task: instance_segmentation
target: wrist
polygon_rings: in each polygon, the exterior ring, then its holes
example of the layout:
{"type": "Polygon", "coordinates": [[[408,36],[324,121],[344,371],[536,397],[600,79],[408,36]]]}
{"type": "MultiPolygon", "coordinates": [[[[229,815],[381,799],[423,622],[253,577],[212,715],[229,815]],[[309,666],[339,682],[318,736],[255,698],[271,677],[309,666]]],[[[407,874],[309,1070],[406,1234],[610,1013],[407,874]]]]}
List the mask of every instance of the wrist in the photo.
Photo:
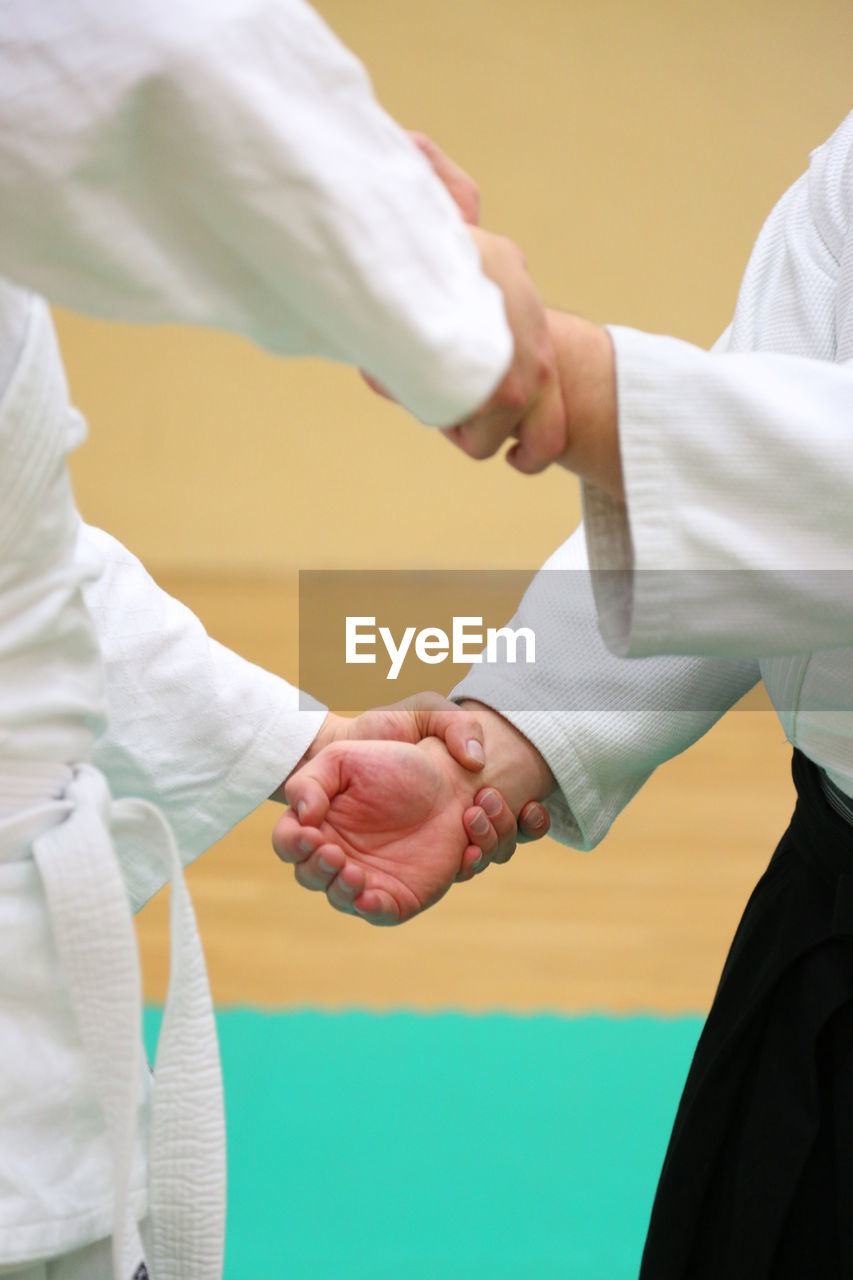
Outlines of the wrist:
{"type": "Polygon", "coordinates": [[[310,744],[296,768],[313,759],[326,747],[333,742],[350,737],[349,730],[353,719],[329,711],[317,734],[310,744]]]}
{"type": "Polygon", "coordinates": [[[569,446],[559,460],[562,465],[619,499],[625,499],[619,442],[615,357],[612,341],[606,329],[582,317],[549,309],[548,324],[556,356],[558,376],[567,418],[569,446]]]}
{"type": "Polygon", "coordinates": [[[555,790],[556,782],[544,758],[530,741],[513,725],[496,711],[482,703],[466,700],[460,704],[478,717],[484,733],[486,764],[478,783],[483,786],[490,786],[501,792],[511,810],[517,815],[526,803],[532,800],[543,800],[555,790]]]}
{"type": "Polygon", "coordinates": [[[271,794],[270,799],[285,804],[284,786],[289,777],[333,742],[349,736],[349,727],[352,722],[350,718],[328,712],[317,734],[299,760],[293,767],[277,789],[271,794]]]}

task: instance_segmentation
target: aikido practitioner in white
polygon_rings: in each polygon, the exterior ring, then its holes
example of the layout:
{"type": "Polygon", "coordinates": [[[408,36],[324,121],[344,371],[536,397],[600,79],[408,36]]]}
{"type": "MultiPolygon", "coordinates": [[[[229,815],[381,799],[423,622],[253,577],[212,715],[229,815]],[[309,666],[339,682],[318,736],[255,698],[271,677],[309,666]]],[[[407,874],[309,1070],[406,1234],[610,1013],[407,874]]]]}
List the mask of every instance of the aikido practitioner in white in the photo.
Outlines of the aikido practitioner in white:
{"type": "MultiPolygon", "coordinates": [[[[502,241],[480,238],[482,261],[502,287],[483,276],[476,247],[422,155],[375,103],[363,69],[301,0],[113,0],[60,0],[47,6],[12,0],[0,10],[0,456],[0,1271],[27,1280],[216,1279],[222,1268],[224,1148],[215,1032],[204,964],[180,868],[270,793],[334,726],[323,710],[299,712],[296,691],[212,643],[189,613],[158,590],[135,559],[107,535],[84,527],[75,510],[64,459],[85,437],[85,424],[71,406],[48,309],[42,297],[112,318],[219,325],[281,353],[322,355],[361,366],[423,420],[445,426],[479,413],[490,422],[547,414],[556,386],[544,311],[515,250],[502,241]],[[168,878],[172,881],[173,965],[153,1091],[140,1046],[140,984],[131,912],[168,878]]],[[[382,735],[436,733],[474,770],[482,761],[476,723],[455,709],[429,705],[382,725],[382,735]]],[[[505,805],[481,841],[486,857],[515,830],[505,805]]]]}
{"type": "MultiPolygon", "coordinates": [[[[642,1280],[792,1280],[853,1276],[853,415],[853,119],[851,114],[812,156],[807,170],[773,209],[753,249],[730,325],[710,353],[673,338],[599,326],[555,311],[550,317],[566,409],[564,463],[583,479],[584,526],[547,561],[510,625],[535,630],[536,665],[475,666],[455,692],[482,716],[490,779],[512,804],[522,795],[546,797],[555,836],[575,848],[595,846],[659,763],[683,751],[761,679],[794,752],[797,811],[744,913],[690,1071],[659,1183],[642,1265],[642,1280]]],[[[332,895],[341,873],[357,891],[356,905],[388,890],[365,851],[385,815],[370,812],[356,832],[335,806],[343,777],[355,793],[362,777],[363,747],[337,742],[288,779],[288,799],[303,803],[301,826],[292,808],[277,823],[279,854],[297,864],[301,882],[332,895]],[[299,842],[324,850],[336,841],[346,854],[331,879],[299,842]]],[[[506,438],[501,428],[480,423],[450,433],[474,457],[489,456],[506,438]]],[[[738,809],[720,802],[721,857],[738,809]]],[[[400,765],[416,749],[390,743],[384,751],[400,765]]],[[[388,787],[399,810],[404,797],[388,787]]]]}

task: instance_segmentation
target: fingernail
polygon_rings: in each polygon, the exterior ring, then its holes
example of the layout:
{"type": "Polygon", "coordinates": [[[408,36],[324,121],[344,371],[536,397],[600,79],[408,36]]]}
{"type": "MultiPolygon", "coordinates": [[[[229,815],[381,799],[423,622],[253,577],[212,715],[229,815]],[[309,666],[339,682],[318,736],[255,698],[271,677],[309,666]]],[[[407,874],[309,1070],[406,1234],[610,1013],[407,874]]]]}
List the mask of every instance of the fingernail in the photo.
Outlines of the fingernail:
{"type": "Polygon", "coordinates": [[[485,764],[485,753],[482,745],[477,739],[470,739],[467,744],[468,755],[480,764],[485,764]]]}
{"type": "Polygon", "coordinates": [[[301,800],[297,803],[296,810],[299,821],[301,822],[307,809],[307,801],[301,800]]]}
{"type": "Polygon", "coordinates": [[[334,873],[337,869],[321,856],[318,860],[319,865],[322,870],[328,873],[334,873]]]}
{"type": "Polygon", "coordinates": [[[544,825],[546,820],[546,814],[542,809],[538,808],[531,812],[526,819],[526,824],[534,829],[538,829],[544,825]]]}
{"type": "Polygon", "coordinates": [[[485,860],[484,855],[481,855],[472,865],[471,869],[473,873],[475,873],[481,870],[484,864],[485,860]]]}
{"type": "Polygon", "coordinates": [[[490,818],[494,818],[500,813],[502,806],[502,802],[500,797],[495,791],[489,791],[480,799],[480,805],[484,811],[490,818]]]}
{"type": "Polygon", "coordinates": [[[314,842],[304,838],[301,838],[298,842],[298,850],[303,854],[307,855],[312,853],[314,849],[314,842]]]}
{"type": "Polygon", "coordinates": [[[485,835],[489,829],[489,823],[487,818],[484,813],[480,812],[470,823],[470,828],[476,835],[485,835]]]}

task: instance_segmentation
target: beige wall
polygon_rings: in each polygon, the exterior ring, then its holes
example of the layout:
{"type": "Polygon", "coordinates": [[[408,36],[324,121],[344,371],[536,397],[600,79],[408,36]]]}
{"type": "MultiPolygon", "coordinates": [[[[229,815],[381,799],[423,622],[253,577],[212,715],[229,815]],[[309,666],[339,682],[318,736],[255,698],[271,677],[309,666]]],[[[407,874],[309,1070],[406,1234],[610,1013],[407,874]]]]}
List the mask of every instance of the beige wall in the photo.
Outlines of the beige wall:
{"type": "MultiPolygon", "coordinates": [[[[370,68],[380,100],[405,124],[425,128],[480,179],[485,223],[517,238],[548,301],[592,315],[709,343],[727,322],[748,249],[771,203],[806,164],[808,153],[852,106],[849,70],[853,8],[846,0],[819,0],[808,7],[792,0],[650,0],[429,0],[321,0],[321,11],[370,68]]],[[[308,566],[529,566],[539,562],[575,525],[578,513],[577,486],[562,472],[524,481],[498,461],[477,466],[363,391],[353,372],[309,363],[279,363],[229,336],[173,330],[145,331],[60,315],[60,331],[75,397],[91,421],[91,440],[73,464],[84,515],[116,533],[154,567],[269,571],[308,566]]]]}

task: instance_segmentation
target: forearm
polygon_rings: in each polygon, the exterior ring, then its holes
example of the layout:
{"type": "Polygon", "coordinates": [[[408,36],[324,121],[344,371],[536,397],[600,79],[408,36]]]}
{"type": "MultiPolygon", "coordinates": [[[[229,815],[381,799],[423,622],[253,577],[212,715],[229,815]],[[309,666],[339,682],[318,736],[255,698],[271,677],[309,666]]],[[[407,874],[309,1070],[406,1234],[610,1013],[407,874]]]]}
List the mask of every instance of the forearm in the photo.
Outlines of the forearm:
{"type": "Polygon", "coordinates": [[[569,446],[559,461],[585,481],[584,512],[599,622],[605,640],[615,653],[635,657],[666,653],[745,658],[836,648],[848,643],[853,612],[844,579],[851,571],[853,469],[846,448],[853,391],[853,374],[848,364],[770,351],[706,351],[673,338],[617,328],[610,333],[574,316],[550,314],[567,417],[569,446]]]}
{"type": "Polygon", "coordinates": [[[327,719],[324,709],[304,710],[298,690],[213,641],[191,612],[159,588],[136,558],[107,533],[81,525],[77,556],[85,562],[88,579],[85,597],[97,630],[104,661],[109,727],[96,745],[95,762],[108,777],[113,794],[145,797],[162,807],[175,829],[185,862],[200,853],[264,800],[297,763],[327,719]]]}
{"type": "MultiPolygon", "coordinates": [[[[581,458],[586,529],[601,631],[613,653],[633,656],[674,653],[714,657],[770,657],[847,646],[853,625],[849,576],[853,568],[853,474],[849,446],[853,377],[849,333],[853,188],[853,115],[813,154],[809,168],[776,205],[759,236],[741,286],[733,321],[712,353],[670,337],[614,327],[610,330],[616,374],[611,406],[600,423],[606,441],[612,441],[617,405],[621,489],[581,458]]],[[[556,318],[556,331],[565,357],[573,322],[556,318]]],[[[579,413],[581,441],[595,414],[579,413]]],[[[611,464],[617,451],[605,444],[611,464]]],[[[561,371],[572,371],[563,357],[561,371]]]]}
{"type": "Polygon", "coordinates": [[[573,848],[591,848],[601,842],[613,822],[659,764],[682,751],[703,735],[759,678],[758,662],[668,657],[630,661],[617,658],[605,647],[598,625],[583,531],[581,527],[549,560],[531,584],[509,628],[530,628],[536,635],[535,664],[476,664],[453,692],[453,698],[483,703],[511,721],[524,740],[530,740],[557,780],[558,788],[547,801],[554,837],[573,848]]]}
{"type": "Polygon", "coordinates": [[[413,414],[442,425],[456,421],[484,401],[499,382],[513,352],[499,291],[483,277],[475,249],[449,197],[406,135],[375,101],[365,70],[302,0],[224,0],[176,5],[163,0],[119,0],[107,5],[43,6],[16,0],[0,9],[0,271],[66,306],[128,321],[193,323],[235,330],[277,353],[316,355],[360,365],[379,379],[413,414]]]}

